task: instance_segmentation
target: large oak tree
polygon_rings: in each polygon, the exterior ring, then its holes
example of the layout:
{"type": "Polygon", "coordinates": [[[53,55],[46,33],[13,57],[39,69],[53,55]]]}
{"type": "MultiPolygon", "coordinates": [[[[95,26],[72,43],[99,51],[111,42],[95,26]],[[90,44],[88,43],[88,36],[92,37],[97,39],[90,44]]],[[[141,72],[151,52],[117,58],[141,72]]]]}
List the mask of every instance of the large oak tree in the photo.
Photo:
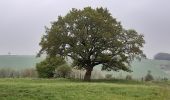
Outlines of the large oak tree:
{"type": "Polygon", "coordinates": [[[136,57],[140,58],[144,56],[142,49],[144,42],[143,35],[139,34],[134,30],[127,30],[122,27],[121,23],[114,19],[107,9],[102,8],[98,8],[94,9],[90,7],[87,7],[81,10],[77,9],[73,9],[68,13],[64,16],[59,16],[57,20],[53,22],[50,28],[46,28],[46,34],[42,38],[40,45],[42,47],[38,55],[45,53],[51,57],[59,55],[63,57],[71,57],[74,62],[74,65],[86,70],[84,80],[90,81],[91,73],[94,67],[95,66],[101,64],[103,70],[112,70],[117,71],[119,70],[130,71],[129,65],[132,60],[136,57]]]}

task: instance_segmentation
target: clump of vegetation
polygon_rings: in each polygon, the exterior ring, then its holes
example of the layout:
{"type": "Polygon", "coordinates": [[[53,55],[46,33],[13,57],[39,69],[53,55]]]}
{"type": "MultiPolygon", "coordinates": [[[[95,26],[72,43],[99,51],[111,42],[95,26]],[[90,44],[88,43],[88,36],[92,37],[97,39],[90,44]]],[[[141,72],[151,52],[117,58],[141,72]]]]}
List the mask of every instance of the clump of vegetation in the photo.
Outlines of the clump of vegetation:
{"type": "Polygon", "coordinates": [[[33,68],[26,69],[20,70],[18,70],[10,68],[1,68],[0,71],[0,78],[18,78],[33,77],[37,77],[37,73],[35,69],[33,68]]]}
{"type": "Polygon", "coordinates": [[[19,77],[19,71],[9,68],[1,68],[0,71],[0,78],[14,78],[19,77]]]}
{"type": "Polygon", "coordinates": [[[56,77],[62,77],[63,78],[70,77],[70,74],[72,70],[72,68],[66,64],[61,66],[60,66],[56,68],[56,77]]]}
{"type": "Polygon", "coordinates": [[[20,72],[22,78],[23,76],[24,78],[27,77],[32,78],[33,77],[37,77],[38,76],[37,73],[36,69],[32,68],[27,69],[29,68],[25,69],[20,72]]]}
{"type": "Polygon", "coordinates": [[[48,57],[43,61],[41,62],[36,65],[36,69],[38,73],[38,76],[41,78],[50,78],[54,77],[55,70],[57,67],[62,65],[66,63],[64,59],[59,57],[48,57]]]}
{"type": "Polygon", "coordinates": [[[150,81],[154,80],[154,77],[152,75],[150,69],[145,77],[145,81],[150,81]]]}
{"type": "Polygon", "coordinates": [[[111,79],[112,78],[112,74],[106,74],[105,77],[107,79],[111,79]]]}
{"type": "Polygon", "coordinates": [[[166,53],[159,53],[155,55],[154,58],[154,59],[159,60],[170,60],[170,54],[166,53]]]}
{"type": "Polygon", "coordinates": [[[162,78],[162,80],[163,81],[167,82],[169,80],[167,79],[169,78],[166,77],[162,78]]]}
{"type": "Polygon", "coordinates": [[[126,80],[132,80],[132,76],[130,75],[126,75],[126,80]]]}

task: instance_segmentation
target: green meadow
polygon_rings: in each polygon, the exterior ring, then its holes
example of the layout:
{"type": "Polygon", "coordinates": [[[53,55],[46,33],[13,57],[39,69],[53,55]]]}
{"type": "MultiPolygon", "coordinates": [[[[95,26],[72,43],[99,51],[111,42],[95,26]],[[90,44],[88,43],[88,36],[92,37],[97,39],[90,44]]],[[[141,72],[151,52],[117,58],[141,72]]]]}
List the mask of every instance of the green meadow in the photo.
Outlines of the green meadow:
{"type": "MultiPolygon", "coordinates": [[[[106,80],[93,80],[90,82],[84,82],[81,80],[62,79],[58,78],[54,79],[29,78],[0,78],[0,100],[170,100],[170,83],[168,80],[167,82],[161,81],[146,82],[130,80],[122,80],[118,79],[106,80]]],[[[144,59],[146,60],[132,62],[132,66],[131,67],[133,71],[132,73],[121,72],[100,72],[100,67],[94,70],[96,70],[104,76],[104,74],[108,74],[108,73],[113,75],[113,77],[124,77],[127,75],[132,75],[133,78],[139,78],[145,75],[146,75],[147,71],[151,69],[153,77],[163,77],[165,76],[169,78],[169,74],[165,73],[165,72],[161,67],[162,64],[166,65],[170,65],[170,61],[163,61],[144,59]]],[[[18,70],[22,69],[31,68],[35,68],[35,64],[41,61],[45,58],[37,58],[34,56],[16,56],[12,55],[14,56],[0,56],[0,69],[3,68],[9,68],[18,70]]]]}
{"type": "Polygon", "coordinates": [[[95,80],[89,83],[76,80],[62,79],[13,79],[3,78],[5,79],[0,79],[0,100],[170,100],[170,83],[167,82],[155,83],[154,82],[146,83],[131,81],[117,80],[107,81],[99,80],[95,80]]]}

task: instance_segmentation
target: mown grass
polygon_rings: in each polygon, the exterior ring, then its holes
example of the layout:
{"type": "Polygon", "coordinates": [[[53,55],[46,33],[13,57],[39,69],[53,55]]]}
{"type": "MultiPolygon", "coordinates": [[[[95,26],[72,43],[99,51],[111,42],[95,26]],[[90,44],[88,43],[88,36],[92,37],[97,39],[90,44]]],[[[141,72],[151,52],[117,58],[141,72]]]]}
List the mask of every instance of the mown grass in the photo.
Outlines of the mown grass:
{"type": "Polygon", "coordinates": [[[90,82],[84,82],[76,80],[58,79],[0,79],[0,100],[170,100],[170,87],[169,83],[143,83],[131,81],[118,81],[120,80],[113,81],[95,80],[89,83],[90,82]]]}

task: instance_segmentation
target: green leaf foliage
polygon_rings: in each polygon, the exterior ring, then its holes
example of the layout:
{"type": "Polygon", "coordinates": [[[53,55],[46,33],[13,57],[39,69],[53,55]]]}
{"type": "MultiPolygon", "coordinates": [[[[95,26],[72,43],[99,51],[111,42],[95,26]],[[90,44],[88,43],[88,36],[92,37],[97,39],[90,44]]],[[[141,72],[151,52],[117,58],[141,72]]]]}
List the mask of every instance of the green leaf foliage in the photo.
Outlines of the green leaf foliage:
{"type": "Polygon", "coordinates": [[[143,38],[144,36],[140,34],[139,34],[134,30],[133,29],[127,30],[123,28],[120,22],[119,22],[114,18],[112,16],[107,9],[103,8],[98,8],[94,9],[90,7],[87,7],[81,10],[73,8],[71,11],[64,16],[59,16],[57,21],[53,22],[50,28],[46,28],[46,33],[42,38],[40,45],[42,47],[39,53],[40,56],[43,52],[50,56],[54,56],[59,55],[63,57],[70,57],[74,60],[74,65],[77,66],[82,69],[91,70],[93,69],[93,67],[100,64],[103,65],[103,70],[115,70],[115,71],[119,70],[130,71],[129,69],[129,65],[132,60],[136,57],[139,58],[144,57],[144,55],[142,49],[143,45],[145,42],[143,38]]]}
{"type": "Polygon", "coordinates": [[[58,77],[66,78],[67,77],[68,79],[71,72],[72,68],[66,64],[58,67],[57,66],[56,73],[58,77]]]}
{"type": "Polygon", "coordinates": [[[54,77],[54,74],[55,70],[57,67],[62,65],[66,63],[63,58],[57,57],[47,57],[45,60],[39,63],[37,63],[36,67],[37,73],[38,71],[38,76],[41,78],[49,78],[54,77]]]}

